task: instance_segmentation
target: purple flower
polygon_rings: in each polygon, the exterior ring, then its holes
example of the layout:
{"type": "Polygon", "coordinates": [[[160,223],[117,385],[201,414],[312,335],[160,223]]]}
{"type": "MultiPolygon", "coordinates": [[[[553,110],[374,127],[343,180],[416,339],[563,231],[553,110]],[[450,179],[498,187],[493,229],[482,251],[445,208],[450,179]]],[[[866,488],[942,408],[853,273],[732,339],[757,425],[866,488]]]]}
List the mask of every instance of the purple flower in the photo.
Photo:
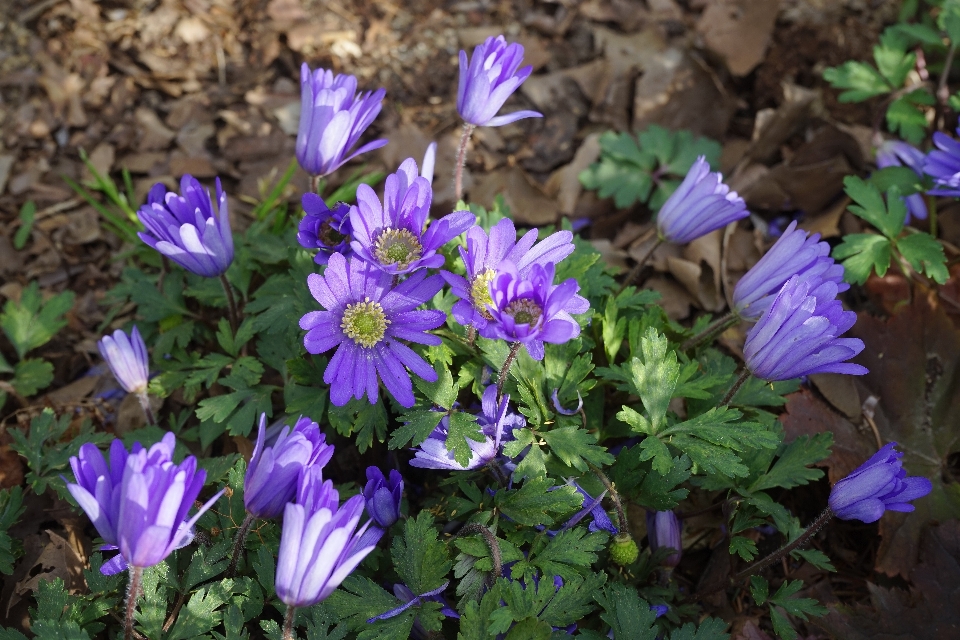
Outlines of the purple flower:
{"type": "Polygon", "coordinates": [[[931,480],[921,477],[906,477],[906,470],[902,468],[902,453],[895,449],[895,441],[886,445],[848,476],[835,484],[830,493],[828,504],[835,516],[844,520],[856,519],[868,523],[876,522],[886,510],[905,512],[913,512],[914,506],[909,503],[930,493],[932,489],[931,480]]]}
{"type": "Polygon", "coordinates": [[[349,155],[349,151],[380,112],[385,90],[357,94],[357,80],[353,75],[337,74],[321,68],[311,71],[304,62],[301,67],[301,112],[296,145],[296,156],[301,166],[310,174],[316,176],[328,175],[359,154],[377,149],[387,144],[387,139],[378,139],[364,145],[349,155]]]}
{"type": "Polygon", "coordinates": [[[937,149],[931,150],[927,155],[923,164],[923,172],[934,178],[934,188],[926,192],[932,195],[938,195],[960,197],[960,142],[939,131],[933,134],[933,141],[937,149]]]}
{"type": "Polygon", "coordinates": [[[575,415],[581,411],[583,407],[583,400],[579,390],[577,391],[578,399],[578,406],[574,409],[568,410],[563,408],[558,398],[559,388],[555,388],[552,393],[551,400],[555,411],[560,414],[566,416],[571,416],[575,415]]]}
{"type": "Polygon", "coordinates": [[[461,50],[459,55],[460,71],[457,101],[457,109],[461,117],[468,123],[475,126],[501,126],[527,117],[543,117],[539,112],[528,110],[520,111],[501,116],[495,116],[506,100],[532,72],[532,66],[527,66],[518,70],[523,58],[524,48],[519,44],[508,44],[502,36],[488,37],[485,42],[475,48],[469,63],[466,52],[461,50]]]}
{"type": "MultiPolygon", "coordinates": [[[[876,148],[876,163],[879,168],[906,166],[915,172],[919,179],[923,177],[925,156],[920,150],[905,142],[897,140],[886,140],[876,148]]],[[[914,193],[909,195],[901,197],[907,208],[906,224],[910,222],[911,216],[921,219],[926,219],[928,215],[926,203],[921,193],[914,193]]]]}
{"type": "Polygon", "coordinates": [[[783,286],[774,301],[747,335],[743,352],[747,369],[758,378],[768,381],[786,380],[810,374],[827,372],[860,375],[868,372],[863,366],[845,361],[861,352],[865,348],[861,339],[836,337],[847,331],[856,321],[856,313],[842,310],[842,304],[835,298],[838,288],[836,283],[828,281],[820,284],[794,275],[783,286]]]}
{"type": "Polygon", "coordinates": [[[679,564],[682,550],[681,525],[673,511],[647,511],[646,520],[649,544],[652,552],[660,548],[671,548],[677,551],[662,561],[663,566],[675,567],[679,564]]]}
{"type": "Polygon", "coordinates": [[[444,257],[437,249],[475,224],[476,217],[468,211],[456,211],[426,226],[432,199],[432,187],[427,179],[418,175],[417,164],[411,157],[400,165],[397,172],[386,177],[383,204],[369,185],[361,184],[357,190],[358,205],[351,207],[350,215],[353,232],[352,248],[358,257],[390,274],[406,274],[422,268],[437,268],[443,265],[444,257]]]}
{"type": "Polygon", "coordinates": [[[492,317],[487,307],[491,302],[489,283],[497,276],[500,265],[507,261],[513,263],[521,277],[526,278],[535,263],[545,267],[548,263],[558,263],[575,251],[572,233],[564,230],[555,232],[535,246],[539,230],[531,229],[518,241],[515,227],[511,219],[502,219],[490,229],[489,235],[478,225],[467,230],[466,247],[458,247],[466,269],[466,278],[445,271],[440,273],[450,285],[453,293],[460,298],[451,309],[458,323],[483,328],[492,317]]]}
{"type": "Polygon", "coordinates": [[[733,310],[742,318],[756,320],[772,303],[776,294],[789,278],[796,275],[834,282],[839,293],[850,288],[843,280],[844,269],[830,257],[830,247],[828,243],[819,241],[819,233],[808,237],[805,231],[796,228],[797,224],[794,220],[770,249],[738,282],[733,293],[733,310]]]}
{"type": "Polygon", "coordinates": [[[691,167],[682,183],[663,205],[658,213],[656,222],[659,235],[662,240],[676,244],[684,244],[735,221],[747,217],[749,213],[743,200],[724,183],[720,173],[710,171],[710,167],[704,157],[700,156],[691,167]]]}
{"type": "Polygon", "coordinates": [[[302,204],[305,215],[299,226],[298,241],[305,249],[319,249],[314,258],[315,264],[326,265],[332,253],[338,253],[347,257],[353,254],[350,245],[352,230],[349,217],[350,206],[344,203],[338,203],[332,210],[327,207],[323,199],[315,193],[307,192],[302,197],[302,204]]]}
{"type": "Polygon", "coordinates": [[[372,404],[378,399],[378,377],[401,406],[412,407],[414,402],[411,380],[404,367],[431,383],[437,379],[436,371],[401,340],[429,345],[441,345],[441,338],[425,333],[445,322],[445,312],[415,309],[432,297],[442,288],[443,280],[437,275],[427,277],[424,271],[413,274],[396,287],[392,286],[392,276],[356,259],[348,260],[338,254],[333,254],[323,275],[311,274],[308,278],[308,286],[313,296],[325,310],[309,312],[300,319],[300,327],[308,331],[303,341],[308,353],[319,354],[338,347],[325,370],[324,381],[330,385],[330,401],[337,406],[344,406],[351,397],[361,398],[366,394],[372,404]]]}
{"type": "Polygon", "coordinates": [[[421,175],[427,182],[432,184],[433,180],[436,157],[437,142],[431,142],[428,146],[425,152],[421,168],[421,175]]]}
{"type": "Polygon", "coordinates": [[[582,508],[561,527],[560,531],[569,529],[576,525],[588,514],[592,516],[592,521],[588,527],[589,531],[594,532],[602,530],[614,535],[618,534],[619,530],[612,522],[602,506],[602,501],[606,493],[606,489],[594,498],[576,482],[568,479],[568,484],[572,484],[577,491],[583,496],[582,508]]]}
{"type": "Polygon", "coordinates": [[[186,545],[192,540],[194,523],[221,496],[222,490],[209,500],[193,517],[187,520],[187,514],[199,494],[205,478],[205,471],[197,469],[197,459],[189,455],[179,466],[171,462],[176,439],[173,433],[167,433],[161,441],[146,450],[137,442],[128,453],[119,439],[114,440],[110,448],[109,466],[100,451],[90,443],[80,448],[79,456],[69,459],[78,484],[67,483],[67,488],[90,518],[98,532],[109,546],[119,548],[122,561],[110,563],[114,572],[126,565],[142,568],[152,566],[162,561],[175,549],[186,545]]]}
{"type": "Polygon", "coordinates": [[[137,234],[149,246],[193,273],[206,277],[216,277],[226,272],[232,261],[234,250],[226,198],[218,177],[216,181],[217,205],[216,213],[209,193],[191,175],[184,175],[181,180],[181,195],[167,191],[162,183],[155,184],[148,194],[147,203],[138,210],[137,215],[146,230],[137,234]]]}
{"type": "Polygon", "coordinates": [[[112,336],[106,335],[97,343],[99,351],[119,384],[129,393],[145,393],[149,381],[148,356],[146,346],[136,326],[134,326],[129,337],[121,330],[116,330],[112,336]]]}
{"type": "Polygon", "coordinates": [[[400,507],[404,485],[402,477],[397,470],[390,470],[389,482],[381,470],[374,466],[369,466],[366,471],[367,482],[362,493],[365,501],[367,512],[371,518],[379,527],[386,529],[393,525],[400,517],[400,507]]]}
{"type": "Polygon", "coordinates": [[[289,503],[285,506],[275,581],[276,592],[281,601],[290,606],[301,607],[311,606],[327,598],[373,549],[376,545],[358,546],[356,543],[366,531],[368,524],[356,529],[365,505],[362,495],[353,496],[338,508],[339,495],[329,481],[323,482],[319,468],[312,467],[302,471],[301,482],[309,486],[301,491],[310,498],[294,503],[289,503]]]}
{"type": "Polygon", "coordinates": [[[491,300],[487,307],[492,320],[479,329],[480,336],[490,339],[501,339],[511,342],[521,342],[534,360],[543,360],[545,342],[562,344],[579,335],[580,327],[570,314],[587,312],[590,303],[577,293],[579,286],[575,279],[571,278],[558,285],[553,285],[555,267],[551,262],[544,266],[534,263],[526,277],[521,276],[513,262],[504,262],[500,267],[499,273],[489,284],[491,300]]]}
{"type": "Polygon", "coordinates": [[[309,466],[324,467],[332,457],[335,448],[325,442],[325,435],[320,432],[319,425],[307,417],[301,417],[292,430],[289,426],[284,426],[273,446],[265,446],[266,415],[261,413],[257,441],[244,480],[244,502],[247,512],[259,518],[275,518],[280,516],[286,504],[294,499],[297,492],[299,475],[303,468],[309,466]]]}

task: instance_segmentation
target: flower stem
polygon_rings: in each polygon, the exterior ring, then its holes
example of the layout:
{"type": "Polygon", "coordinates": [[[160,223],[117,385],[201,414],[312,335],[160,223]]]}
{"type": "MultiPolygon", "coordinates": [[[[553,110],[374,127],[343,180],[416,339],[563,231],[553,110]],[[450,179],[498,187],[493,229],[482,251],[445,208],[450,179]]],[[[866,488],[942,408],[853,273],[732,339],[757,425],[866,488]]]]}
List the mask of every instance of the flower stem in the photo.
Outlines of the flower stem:
{"type": "Polygon", "coordinates": [[[620,497],[614,485],[600,468],[592,464],[588,463],[591,470],[604,485],[614,504],[618,519],[619,528],[622,533],[629,533],[628,523],[625,511],[622,505],[620,497]]]}
{"type": "Polygon", "coordinates": [[[680,351],[685,352],[696,347],[720,333],[736,323],[738,319],[734,312],[730,312],[713,321],[703,330],[685,341],[680,347],[680,351]]]}
{"type": "Polygon", "coordinates": [[[718,406],[721,407],[725,407],[730,403],[737,392],[750,376],[750,373],[748,369],[744,368],[738,378],[724,397],[718,406]]]}
{"type": "Polygon", "coordinates": [[[296,607],[289,605],[287,609],[284,621],[283,634],[283,640],[293,640],[295,636],[293,632],[295,617],[296,607]]]}
{"type": "Polygon", "coordinates": [[[936,196],[927,196],[927,203],[930,232],[931,236],[936,239],[938,234],[936,196]]]}
{"type": "Polygon", "coordinates": [[[124,640],[132,640],[134,636],[134,621],[136,605],[141,589],[143,568],[130,565],[130,577],[128,585],[125,620],[124,625],[124,640]]]}
{"type": "Polygon", "coordinates": [[[232,330],[235,336],[239,325],[239,314],[235,298],[231,287],[224,273],[220,275],[220,280],[226,295],[228,303],[229,319],[232,330]]]}
{"type": "Polygon", "coordinates": [[[663,243],[663,239],[658,236],[656,240],[652,245],[631,270],[627,274],[617,292],[617,294],[621,293],[625,288],[633,283],[640,274],[647,262],[659,246],[663,243]]]}
{"type": "Polygon", "coordinates": [[[502,553],[499,546],[499,542],[495,535],[487,528],[477,523],[472,523],[461,528],[456,537],[481,534],[485,540],[491,553],[491,558],[493,567],[491,573],[488,577],[488,583],[491,587],[496,580],[502,573],[502,553]]]}
{"type": "Polygon", "coordinates": [[[466,149],[473,130],[475,126],[465,122],[460,142],[455,173],[455,194],[457,201],[462,200],[462,174],[465,163],[466,149]]]}
{"type": "Polygon", "coordinates": [[[244,549],[245,540],[257,518],[248,512],[245,518],[238,530],[235,539],[231,560],[228,566],[226,575],[228,579],[235,577],[236,569],[244,549]]]}
{"type": "Polygon", "coordinates": [[[512,343],[510,350],[498,377],[497,386],[497,396],[498,400],[503,396],[503,389],[509,369],[516,357],[522,344],[519,340],[516,342],[512,343]]]}
{"type": "Polygon", "coordinates": [[[153,412],[147,392],[145,390],[136,394],[146,419],[147,424],[151,426],[157,426],[157,420],[153,412]]]}
{"type": "Polygon", "coordinates": [[[474,347],[477,334],[476,328],[471,324],[467,329],[467,343],[470,347],[474,347]]]}
{"type": "Polygon", "coordinates": [[[950,94],[948,84],[948,79],[954,59],[956,51],[957,43],[951,39],[941,73],[936,91],[937,105],[936,104],[934,126],[939,129],[943,124],[943,118],[950,94]]]}
{"type": "Polygon", "coordinates": [[[323,180],[321,176],[317,175],[318,176],[311,176],[310,180],[310,184],[312,192],[321,195],[322,181],[323,180]]]}
{"type": "Polygon", "coordinates": [[[827,524],[834,514],[828,507],[816,519],[804,532],[793,541],[785,545],[781,548],[737,573],[731,580],[734,585],[741,580],[757,572],[790,553],[794,550],[801,547],[806,544],[808,540],[827,524]]]}

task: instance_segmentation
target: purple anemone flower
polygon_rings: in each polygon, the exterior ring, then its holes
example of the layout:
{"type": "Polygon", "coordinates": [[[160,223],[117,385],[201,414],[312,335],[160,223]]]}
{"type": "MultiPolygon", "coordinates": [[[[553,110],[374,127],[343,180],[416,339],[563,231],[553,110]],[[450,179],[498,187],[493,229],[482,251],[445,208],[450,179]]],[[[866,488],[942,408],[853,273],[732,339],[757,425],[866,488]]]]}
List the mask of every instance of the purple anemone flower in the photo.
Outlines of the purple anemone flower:
{"type": "Polygon", "coordinates": [[[580,326],[571,314],[589,311],[589,302],[577,293],[579,286],[574,278],[570,278],[558,285],[553,285],[555,267],[551,262],[544,266],[537,264],[532,265],[527,277],[522,277],[513,263],[505,262],[500,265],[499,273],[489,284],[491,300],[487,307],[492,320],[479,329],[480,336],[490,339],[497,339],[522,343],[531,357],[536,360],[544,359],[544,342],[562,344],[578,336],[580,332],[580,326]]]}
{"type": "Polygon", "coordinates": [[[148,194],[147,203],[138,210],[137,215],[146,230],[137,234],[145,243],[192,273],[206,277],[217,277],[226,272],[232,262],[234,250],[226,197],[222,190],[219,177],[216,181],[216,212],[208,191],[192,176],[185,174],[181,179],[181,195],[168,191],[162,183],[155,184],[148,194]]]}
{"type": "Polygon", "coordinates": [[[398,470],[390,470],[389,481],[380,469],[374,466],[369,466],[366,471],[367,482],[362,492],[365,501],[367,512],[371,518],[379,527],[386,529],[393,525],[401,515],[400,508],[404,486],[403,480],[398,470]]]}
{"type": "Polygon", "coordinates": [[[795,275],[835,282],[839,293],[850,288],[843,280],[844,269],[830,257],[830,247],[828,243],[819,241],[819,233],[808,237],[805,231],[797,228],[797,223],[793,220],[770,250],[738,281],[733,293],[733,309],[741,318],[756,320],[772,303],[776,294],[789,278],[795,275]]]}
{"type": "Polygon", "coordinates": [[[380,112],[385,92],[382,88],[373,93],[357,93],[357,78],[347,74],[337,74],[321,68],[312,71],[304,62],[301,67],[301,112],[296,145],[296,156],[303,169],[313,176],[327,176],[345,163],[360,154],[377,149],[387,144],[387,139],[380,139],[369,142],[352,153],[351,149],[380,112]]]}
{"type": "Polygon", "coordinates": [[[937,148],[931,151],[926,155],[923,166],[923,172],[934,178],[934,188],[926,192],[933,195],[960,197],[960,142],[939,131],[933,134],[933,142],[937,148]]]}
{"type": "Polygon", "coordinates": [[[564,230],[555,232],[535,245],[539,230],[531,229],[518,240],[513,221],[505,218],[496,223],[490,230],[489,235],[478,225],[467,230],[466,247],[458,247],[466,269],[466,278],[445,271],[440,273],[451,286],[451,291],[460,298],[452,308],[453,315],[460,324],[482,328],[492,317],[487,307],[492,301],[488,284],[497,276],[500,265],[506,261],[514,263],[521,278],[527,277],[534,264],[545,266],[549,263],[558,263],[575,251],[572,232],[564,230]]]}
{"type": "Polygon", "coordinates": [[[835,516],[844,520],[856,519],[868,523],[876,522],[886,510],[905,512],[912,512],[915,508],[910,502],[929,494],[932,489],[932,481],[923,477],[907,477],[901,461],[903,454],[895,449],[895,441],[886,445],[848,476],[834,484],[829,497],[829,507],[835,516]]]}
{"type": "MultiPolygon", "coordinates": [[[[879,168],[906,166],[917,174],[918,179],[923,177],[925,156],[920,150],[906,142],[895,140],[886,140],[876,148],[876,163],[879,168]]],[[[910,222],[911,216],[920,219],[926,219],[928,215],[927,206],[922,193],[914,193],[909,195],[901,197],[907,209],[905,224],[910,222]]]]}
{"type": "Polygon", "coordinates": [[[261,414],[256,444],[244,478],[244,503],[247,511],[257,518],[275,518],[281,515],[286,504],[296,497],[300,473],[303,468],[309,466],[324,467],[332,458],[334,447],[325,442],[325,435],[320,432],[319,425],[307,417],[300,417],[293,428],[285,426],[272,446],[265,446],[266,414],[261,414]]]}
{"type": "Polygon", "coordinates": [[[426,149],[421,166],[421,172],[420,174],[427,182],[432,184],[433,180],[436,158],[437,142],[431,142],[426,149]]]}
{"type": "Polygon", "coordinates": [[[358,205],[351,207],[350,216],[353,232],[352,248],[359,258],[392,275],[409,273],[422,268],[438,268],[444,264],[444,256],[438,252],[439,248],[474,225],[477,218],[470,211],[456,211],[426,226],[432,199],[432,187],[426,178],[419,176],[416,161],[409,158],[400,165],[397,172],[386,177],[383,204],[369,185],[361,184],[357,191],[358,205]]]}
{"type": "MultiPolygon", "coordinates": [[[[606,490],[602,491],[595,499],[587,491],[576,482],[571,479],[566,482],[572,485],[583,498],[582,508],[561,527],[560,531],[572,528],[588,515],[593,518],[587,529],[592,532],[606,531],[612,535],[618,534],[619,530],[613,523],[602,506],[602,500],[606,494],[606,490]]],[[[548,531],[548,534],[555,534],[548,531]]]]}
{"type": "Polygon", "coordinates": [[[121,561],[114,560],[103,567],[110,573],[116,573],[127,565],[140,568],[150,567],[162,561],[174,550],[189,544],[193,537],[193,526],[199,517],[217,501],[223,492],[219,492],[205,504],[188,521],[187,516],[203,485],[206,471],[197,470],[197,459],[190,455],[178,465],[172,462],[175,440],[174,434],[168,433],[148,450],[136,442],[128,454],[121,440],[115,439],[110,447],[109,466],[97,447],[89,443],[82,446],[78,456],[69,459],[78,484],[67,483],[67,488],[89,517],[109,548],[119,548],[121,561]]]}
{"type": "Polygon", "coordinates": [[[136,326],[134,326],[129,337],[123,331],[118,329],[111,335],[104,336],[97,344],[100,352],[117,381],[127,392],[136,394],[145,393],[149,382],[148,355],[146,346],[136,326]]]}
{"type": "Polygon", "coordinates": [[[647,511],[646,518],[648,537],[651,551],[655,551],[660,548],[671,548],[677,551],[663,560],[662,565],[669,567],[675,567],[680,563],[682,549],[681,526],[680,522],[673,511],[647,511]]]}
{"type": "Polygon", "coordinates": [[[289,606],[300,607],[312,606],[328,597],[373,549],[375,545],[357,546],[357,541],[361,539],[369,523],[357,529],[364,506],[363,496],[355,495],[338,508],[339,495],[329,481],[323,481],[319,467],[303,469],[300,482],[309,486],[300,490],[307,498],[285,505],[275,582],[276,591],[280,600],[289,606]]]}
{"type": "Polygon", "coordinates": [[[461,50],[459,56],[460,71],[457,101],[457,110],[464,121],[475,126],[501,126],[525,118],[543,116],[538,112],[529,109],[500,116],[495,116],[505,102],[533,71],[531,65],[518,69],[523,60],[524,48],[519,44],[507,44],[505,38],[501,35],[488,37],[484,42],[476,47],[469,61],[466,52],[461,50]]]}
{"type": "Polygon", "coordinates": [[[774,301],[747,335],[743,352],[747,368],[755,377],[768,381],[786,380],[816,373],[827,372],[860,375],[867,373],[866,367],[845,361],[863,351],[864,345],[860,338],[838,338],[856,322],[856,313],[843,310],[841,302],[835,299],[838,289],[836,283],[828,281],[819,284],[794,275],[783,286],[774,301]]]}
{"type": "Polygon", "coordinates": [[[350,246],[352,230],[349,217],[350,206],[345,203],[339,203],[332,209],[328,208],[323,199],[316,194],[308,192],[302,196],[302,205],[305,215],[300,223],[297,238],[300,245],[307,249],[317,249],[318,251],[314,258],[315,264],[326,265],[331,254],[338,253],[346,257],[353,255],[350,246]]]}
{"type": "Polygon", "coordinates": [[[429,300],[442,288],[443,280],[439,275],[427,276],[424,271],[413,274],[396,286],[392,286],[393,276],[357,259],[348,260],[338,254],[333,254],[323,275],[311,274],[308,278],[308,286],[313,296],[325,310],[309,312],[300,319],[300,327],[308,331],[303,341],[308,352],[318,354],[337,348],[324,373],[324,381],[330,385],[330,399],[335,406],[344,406],[352,397],[361,398],[366,394],[372,404],[376,402],[379,390],[378,377],[401,406],[412,407],[415,402],[410,378],[405,367],[428,382],[436,381],[437,373],[424,359],[408,347],[403,341],[435,346],[441,344],[440,338],[425,332],[443,325],[447,314],[437,310],[415,310],[419,306],[429,300]]]}
{"type": "Polygon", "coordinates": [[[700,156],[691,167],[682,183],[662,206],[658,213],[656,222],[659,235],[662,240],[676,244],[684,244],[750,215],[743,200],[723,182],[721,173],[712,172],[704,156],[700,156]]]}

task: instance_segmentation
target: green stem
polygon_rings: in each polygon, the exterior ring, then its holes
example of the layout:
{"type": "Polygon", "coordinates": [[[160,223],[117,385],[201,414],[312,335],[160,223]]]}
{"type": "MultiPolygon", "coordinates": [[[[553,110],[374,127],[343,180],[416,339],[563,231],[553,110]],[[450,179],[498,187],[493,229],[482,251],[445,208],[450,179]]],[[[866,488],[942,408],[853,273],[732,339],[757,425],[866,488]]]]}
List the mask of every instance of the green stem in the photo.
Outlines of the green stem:
{"type": "Polygon", "coordinates": [[[229,579],[235,576],[237,566],[243,553],[245,540],[248,536],[249,532],[257,518],[248,512],[245,518],[238,530],[235,539],[232,556],[226,574],[229,579]]]}
{"type": "Polygon", "coordinates": [[[745,368],[740,374],[738,378],[719,404],[718,407],[725,407],[730,403],[737,392],[750,376],[750,371],[745,368]]]}
{"type": "Polygon", "coordinates": [[[522,344],[518,341],[512,344],[510,350],[498,377],[497,386],[497,397],[499,401],[503,394],[503,389],[510,367],[515,359],[522,344]]]}
{"type": "Polygon", "coordinates": [[[239,326],[239,313],[235,298],[231,287],[224,273],[220,275],[220,280],[225,292],[227,298],[228,304],[229,319],[232,331],[235,337],[239,326]]]}
{"type": "Polygon", "coordinates": [[[804,532],[793,541],[785,545],[773,553],[749,566],[735,575],[732,579],[732,583],[735,584],[747,577],[754,574],[795,550],[806,544],[808,540],[827,524],[834,514],[828,507],[818,517],[804,532]]]}
{"type": "Polygon", "coordinates": [[[293,631],[295,618],[296,607],[290,605],[287,609],[284,622],[283,633],[283,640],[294,640],[294,635],[293,631]]]}
{"type": "Polygon", "coordinates": [[[157,426],[157,420],[153,412],[147,392],[145,390],[136,394],[148,425],[153,426],[157,426]]]}
{"type": "Polygon", "coordinates": [[[693,348],[697,347],[702,343],[714,337],[728,328],[737,323],[738,317],[731,311],[713,321],[702,331],[685,341],[680,347],[680,351],[686,352],[693,348]]]}
{"type": "Polygon", "coordinates": [[[458,202],[462,199],[462,177],[463,169],[465,164],[466,150],[470,137],[475,126],[465,122],[458,151],[457,162],[455,172],[455,195],[458,202]]]}
{"type": "Polygon", "coordinates": [[[643,256],[638,260],[636,265],[628,272],[616,294],[621,293],[626,287],[631,285],[635,281],[646,264],[655,251],[664,241],[658,236],[656,240],[643,256]]]}
{"type": "Polygon", "coordinates": [[[124,640],[133,640],[134,636],[134,622],[136,606],[141,588],[143,568],[132,566],[129,567],[130,577],[128,587],[124,628],[124,640]]]}

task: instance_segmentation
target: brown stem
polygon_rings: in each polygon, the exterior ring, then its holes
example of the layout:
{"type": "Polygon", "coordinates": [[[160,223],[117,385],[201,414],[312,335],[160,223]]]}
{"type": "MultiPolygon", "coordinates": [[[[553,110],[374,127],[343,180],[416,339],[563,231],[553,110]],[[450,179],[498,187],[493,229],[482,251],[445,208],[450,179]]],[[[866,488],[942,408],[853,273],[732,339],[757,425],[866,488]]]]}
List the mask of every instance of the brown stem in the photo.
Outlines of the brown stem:
{"type": "Polygon", "coordinates": [[[318,175],[319,176],[311,176],[310,180],[310,184],[312,192],[320,195],[322,177],[318,175]]]}
{"type": "Polygon", "coordinates": [[[239,314],[232,288],[227,279],[224,273],[220,275],[220,280],[226,294],[228,303],[229,319],[232,330],[235,336],[239,326],[239,314]]]}
{"type": "Polygon", "coordinates": [[[616,294],[621,293],[626,287],[631,285],[636,279],[650,258],[658,247],[664,242],[662,238],[658,237],[656,240],[644,255],[638,260],[636,265],[628,272],[616,294]]]}
{"type": "Polygon", "coordinates": [[[936,91],[937,105],[936,103],[934,124],[938,129],[942,127],[945,109],[949,98],[948,78],[956,52],[956,42],[951,40],[936,91]]]}
{"type": "Polygon", "coordinates": [[[459,537],[480,534],[484,537],[490,551],[493,566],[491,574],[488,577],[488,585],[492,586],[496,579],[500,577],[502,573],[502,554],[499,546],[499,542],[495,535],[485,527],[477,523],[474,523],[463,526],[455,537],[459,537]]]}
{"type": "Polygon", "coordinates": [[[503,389],[509,369],[516,357],[522,344],[518,341],[512,344],[510,350],[498,377],[497,386],[497,394],[498,402],[502,397],[503,393],[503,389]]]}
{"type": "Polygon", "coordinates": [[[136,394],[148,425],[154,426],[158,425],[156,417],[151,407],[149,397],[145,390],[136,394]]]}
{"type": "Polygon", "coordinates": [[[182,607],[185,602],[188,593],[185,591],[180,593],[174,607],[166,621],[164,623],[162,630],[167,633],[175,622],[182,607]]]}
{"type": "Polygon", "coordinates": [[[703,330],[685,341],[680,347],[680,351],[686,352],[706,341],[713,338],[716,334],[720,333],[736,323],[738,319],[734,312],[730,312],[713,321],[703,330]]]}
{"type": "Polygon", "coordinates": [[[137,600],[141,590],[143,568],[130,565],[130,580],[129,578],[124,627],[124,640],[132,640],[134,636],[134,620],[137,600]]]}
{"type": "Polygon", "coordinates": [[[236,569],[244,550],[244,542],[257,518],[248,512],[245,518],[238,530],[235,539],[231,560],[228,566],[226,575],[229,579],[235,577],[236,569]]]}
{"type": "Polygon", "coordinates": [[[828,507],[818,517],[804,532],[793,541],[785,545],[773,553],[749,566],[735,575],[731,580],[731,584],[736,584],[743,579],[763,569],[783,557],[806,544],[807,541],[828,523],[834,514],[828,507]]]}
{"type": "Polygon", "coordinates": [[[627,517],[621,501],[620,497],[613,484],[600,468],[592,464],[588,463],[591,470],[603,484],[607,490],[615,506],[618,518],[618,522],[621,533],[629,533],[627,517]]]}
{"type": "Polygon", "coordinates": [[[293,640],[294,638],[293,630],[295,618],[296,607],[289,605],[286,612],[283,630],[283,640],[293,640]]]}
{"type": "Polygon", "coordinates": [[[477,334],[476,328],[471,324],[467,329],[467,343],[470,347],[474,347],[477,334]]]}
{"type": "Polygon", "coordinates": [[[728,405],[744,383],[749,378],[750,374],[748,369],[744,368],[736,381],[721,401],[718,407],[724,407],[728,405]]]}
{"type": "Polygon", "coordinates": [[[465,163],[466,150],[470,137],[475,126],[465,122],[462,134],[459,147],[455,172],[455,194],[457,201],[462,200],[462,174],[465,163]]]}

